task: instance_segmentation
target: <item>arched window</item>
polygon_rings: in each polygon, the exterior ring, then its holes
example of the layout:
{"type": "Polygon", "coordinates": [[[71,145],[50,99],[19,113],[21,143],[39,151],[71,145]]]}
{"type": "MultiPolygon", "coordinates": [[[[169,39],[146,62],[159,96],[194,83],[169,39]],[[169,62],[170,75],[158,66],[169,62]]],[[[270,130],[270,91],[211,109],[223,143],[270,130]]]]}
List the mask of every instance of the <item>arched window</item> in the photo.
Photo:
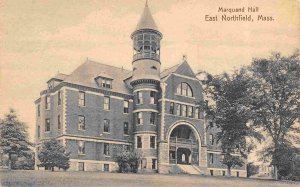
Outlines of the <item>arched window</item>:
{"type": "Polygon", "coordinates": [[[178,95],[187,96],[192,97],[193,95],[193,93],[191,87],[186,83],[180,83],[177,88],[177,91],[176,91],[178,95]]]}

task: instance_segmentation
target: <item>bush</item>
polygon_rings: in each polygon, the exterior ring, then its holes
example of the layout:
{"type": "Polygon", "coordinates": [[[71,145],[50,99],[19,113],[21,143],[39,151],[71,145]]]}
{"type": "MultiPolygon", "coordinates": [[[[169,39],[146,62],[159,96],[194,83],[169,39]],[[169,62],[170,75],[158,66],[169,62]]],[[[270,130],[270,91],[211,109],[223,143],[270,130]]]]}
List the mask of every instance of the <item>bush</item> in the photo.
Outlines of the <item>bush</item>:
{"type": "Polygon", "coordinates": [[[122,173],[132,172],[137,173],[139,165],[141,158],[140,154],[136,152],[124,151],[121,152],[115,156],[115,160],[118,164],[119,168],[119,172],[122,173]]]}

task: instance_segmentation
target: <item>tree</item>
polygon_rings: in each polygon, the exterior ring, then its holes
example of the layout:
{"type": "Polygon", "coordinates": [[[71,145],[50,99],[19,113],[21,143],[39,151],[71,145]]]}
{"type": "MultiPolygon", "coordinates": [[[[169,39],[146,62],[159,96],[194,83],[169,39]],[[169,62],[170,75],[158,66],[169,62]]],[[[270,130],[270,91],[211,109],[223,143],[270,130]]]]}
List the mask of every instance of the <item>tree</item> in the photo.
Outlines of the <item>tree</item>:
{"type": "Polygon", "coordinates": [[[263,136],[256,132],[253,126],[248,123],[251,118],[251,109],[249,101],[249,88],[251,88],[252,84],[250,77],[246,74],[246,70],[243,68],[230,75],[226,73],[214,76],[209,74],[207,76],[207,80],[203,81],[205,94],[208,100],[202,104],[200,103],[206,112],[208,119],[214,122],[219,130],[217,134],[217,142],[221,142],[221,147],[224,157],[222,163],[227,166],[229,176],[231,176],[231,168],[238,166],[242,167],[244,163],[243,158],[247,158],[247,154],[249,153],[249,147],[246,141],[246,138],[253,138],[261,140],[263,136]],[[238,153],[241,156],[237,156],[238,153]]]}
{"type": "Polygon", "coordinates": [[[17,159],[17,158],[24,157],[28,158],[31,157],[31,153],[32,153],[29,147],[29,146],[33,145],[29,142],[28,137],[28,135],[26,127],[24,123],[20,121],[19,120],[16,113],[14,109],[10,109],[9,113],[5,115],[4,119],[0,121],[0,146],[3,153],[8,155],[9,163],[9,169],[11,169],[17,159]]]}
{"type": "Polygon", "coordinates": [[[249,69],[255,82],[253,88],[250,93],[253,107],[253,124],[261,127],[267,134],[271,138],[272,142],[265,150],[269,156],[271,159],[271,163],[275,169],[275,179],[278,179],[277,171],[281,164],[281,160],[284,159],[284,150],[282,146],[290,144],[296,139],[299,138],[300,129],[296,126],[295,122],[299,116],[300,82],[300,75],[299,52],[295,52],[293,55],[286,57],[275,51],[270,58],[253,59],[253,61],[249,69]]]}
{"type": "Polygon", "coordinates": [[[67,153],[63,146],[59,144],[59,142],[55,139],[50,139],[50,140],[43,142],[41,151],[38,154],[38,159],[39,159],[41,163],[39,166],[44,167],[46,168],[44,169],[51,169],[51,171],[54,171],[54,167],[63,168],[61,169],[67,170],[69,167],[69,157],[70,153],[67,153]]]}
{"type": "Polygon", "coordinates": [[[250,163],[247,163],[247,175],[248,179],[249,177],[254,175],[257,174],[258,174],[259,168],[259,166],[255,166],[252,162],[248,162],[250,163]]]}
{"type": "Polygon", "coordinates": [[[131,171],[135,173],[137,173],[139,164],[140,163],[141,157],[139,153],[130,151],[121,151],[115,156],[115,160],[118,164],[119,168],[119,172],[122,173],[123,173],[131,171]]]}

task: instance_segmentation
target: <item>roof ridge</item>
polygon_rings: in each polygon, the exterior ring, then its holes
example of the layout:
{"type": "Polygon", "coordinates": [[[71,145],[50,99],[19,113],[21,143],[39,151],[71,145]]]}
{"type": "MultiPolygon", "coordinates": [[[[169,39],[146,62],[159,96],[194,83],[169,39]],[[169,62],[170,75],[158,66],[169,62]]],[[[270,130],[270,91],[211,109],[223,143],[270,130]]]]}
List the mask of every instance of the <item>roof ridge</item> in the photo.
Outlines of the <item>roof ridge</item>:
{"type": "Polygon", "coordinates": [[[100,62],[99,62],[92,60],[89,59],[85,62],[93,62],[94,63],[103,65],[115,68],[122,70],[128,71],[131,72],[131,70],[126,69],[122,67],[118,67],[116,66],[110,65],[100,62]]]}

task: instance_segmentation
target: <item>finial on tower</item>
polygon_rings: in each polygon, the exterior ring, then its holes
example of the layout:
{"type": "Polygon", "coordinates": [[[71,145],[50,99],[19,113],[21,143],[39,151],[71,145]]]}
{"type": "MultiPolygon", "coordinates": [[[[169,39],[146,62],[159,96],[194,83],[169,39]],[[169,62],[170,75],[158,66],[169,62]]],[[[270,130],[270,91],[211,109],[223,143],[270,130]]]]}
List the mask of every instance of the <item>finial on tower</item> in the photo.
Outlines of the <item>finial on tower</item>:
{"type": "Polygon", "coordinates": [[[187,61],[187,55],[183,54],[182,59],[183,63],[185,61],[187,61]]]}

